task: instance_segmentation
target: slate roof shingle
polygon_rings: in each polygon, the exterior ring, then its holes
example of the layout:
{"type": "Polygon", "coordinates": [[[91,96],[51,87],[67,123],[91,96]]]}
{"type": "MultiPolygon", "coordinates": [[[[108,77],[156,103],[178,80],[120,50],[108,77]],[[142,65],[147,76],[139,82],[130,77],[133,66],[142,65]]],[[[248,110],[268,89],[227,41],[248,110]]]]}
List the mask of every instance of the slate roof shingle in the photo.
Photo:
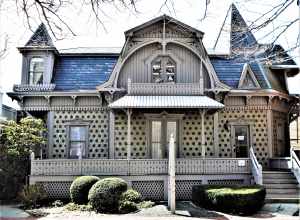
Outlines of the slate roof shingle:
{"type": "Polygon", "coordinates": [[[97,86],[103,83],[108,80],[111,73],[114,67],[118,57],[111,57],[113,56],[105,57],[98,56],[96,57],[59,57],[55,65],[55,73],[53,81],[56,85],[55,90],[65,90],[63,91],[72,90],[95,90],[97,86]]]}
{"type": "MultiPolygon", "coordinates": [[[[244,64],[248,62],[247,61],[243,61],[239,59],[233,59],[221,57],[211,57],[211,59],[210,59],[220,81],[233,88],[237,88],[239,83],[240,78],[243,68],[244,64]]],[[[250,67],[259,83],[262,88],[268,88],[268,82],[267,82],[263,72],[257,62],[250,62],[250,67]]]]}

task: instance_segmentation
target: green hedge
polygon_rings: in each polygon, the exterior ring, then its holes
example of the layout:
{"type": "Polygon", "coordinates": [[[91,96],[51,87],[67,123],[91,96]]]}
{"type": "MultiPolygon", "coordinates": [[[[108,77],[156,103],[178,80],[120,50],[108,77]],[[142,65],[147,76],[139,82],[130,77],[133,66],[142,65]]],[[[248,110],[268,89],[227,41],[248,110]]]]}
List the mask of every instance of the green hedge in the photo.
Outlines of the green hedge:
{"type": "Polygon", "coordinates": [[[128,190],[122,193],[120,199],[120,201],[127,201],[135,203],[138,203],[142,201],[142,197],[140,193],[135,190],[131,189],[128,189],[128,190]]]}
{"type": "Polygon", "coordinates": [[[92,208],[98,212],[109,213],[115,213],[119,211],[120,200],[121,194],[127,190],[127,184],[123,179],[117,178],[107,178],[100,180],[94,184],[90,190],[88,195],[88,199],[92,208]]]}
{"type": "Polygon", "coordinates": [[[26,183],[27,176],[30,174],[30,162],[28,157],[21,158],[23,157],[4,156],[0,151],[0,200],[6,200],[11,201],[17,198],[18,194],[26,183]]]}
{"type": "Polygon", "coordinates": [[[72,182],[72,183],[70,187],[70,197],[73,203],[74,202],[76,204],[87,204],[88,202],[88,195],[89,191],[94,184],[101,179],[95,176],[82,176],[77,178],[72,182]]]}
{"type": "Polygon", "coordinates": [[[199,186],[193,186],[192,191],[192,200],[195,204],[205,208],[212,209],[217,211],[221,211],[226,213],[243,214],[251,214],[255,213],[260,210],[264,203],[266,192],[265,187],[256,185],[246,186],[241,186],[207,185],[201,185],[199,186]]]}

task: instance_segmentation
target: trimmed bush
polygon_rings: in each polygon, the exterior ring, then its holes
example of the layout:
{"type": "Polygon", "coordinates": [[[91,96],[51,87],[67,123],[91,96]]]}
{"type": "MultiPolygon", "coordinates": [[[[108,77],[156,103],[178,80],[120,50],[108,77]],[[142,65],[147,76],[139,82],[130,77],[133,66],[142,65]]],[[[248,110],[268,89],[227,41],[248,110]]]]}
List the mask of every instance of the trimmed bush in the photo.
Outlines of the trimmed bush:
{"type": "Polygon", "coordinates": [[[99,178],[95,176],[82,176],[77,178],[72,182],[72,183],[70,187],[70,197],[73,203],[74,202],[76,204],[87,204],[88,202],[88,195],[89,191],[94,184],[98,181],[99,181],[99,178]]]}
{"type": "Polygon", "coordinates": [[[257,185],[253,186],[235,186],[213,185],[202,185],[200,186],[193,186],[192,193],[192,201],[196,204],[202,207],[228,213],[241,214],[246,214],[246,215],[255,213],[260,210],[264,203],[266,192],[265,187],[257,185]]]}
{"type": "Polygon", "coordinates": [[[132,189],[128,189],[126,192],[122,193],[121,198],[120,196],[120,201],[127,201],[135,203],[138,203],[142,201],[142,197],[140,193],[132,189]]]}
{"type": "Polygon", "coordinates": [[[143,201],[137,204],[137,205],[139,209],[142,209],[151,208],[156,204],[154,202],[150,201],[143,201]]]}
{"type": "Polygon", "coordinates": [[[123,179],[117,178],[106,178],[101,180],[100,180],[92,186],[92,187],[89,192],[88,197],[90,204],[94,210],[98,212],[109,213],[114,213],[118,212],[121,194],[127,190],[127,184],[123,179]]]}
{"type": "Polygon", "coordinates": [[[125,213],[123,214],[133,212],[139,209],[138,208],[138,207],[136,203],[134,202],[129,201],[125,200],[123,201],[121,201],[119,207],[120,214],[121,213],[125,213]]]}

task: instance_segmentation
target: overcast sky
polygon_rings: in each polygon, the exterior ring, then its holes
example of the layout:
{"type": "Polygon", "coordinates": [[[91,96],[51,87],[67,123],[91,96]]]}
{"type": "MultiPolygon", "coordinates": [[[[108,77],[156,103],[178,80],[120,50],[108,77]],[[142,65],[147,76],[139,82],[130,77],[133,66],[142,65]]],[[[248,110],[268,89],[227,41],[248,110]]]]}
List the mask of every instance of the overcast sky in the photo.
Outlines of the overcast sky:
{"type": "MultiPolygon", "coordinates": [[[[63,10],[64,16],[77,36],[73,37],[69,35],[66,39],[57,41],[53,40],[57,48],[92,47],[106,47],[123,46],[124,40],[124,31],[147,21],[162,14],[168,14],[179,20],[204,32],[205,33],[203,41],[206,48],[211,48],[216,40],[218,32],[226,15],[226,12],[233,1],[248,24],[281,0],[239,0],[235,1],[229,0],[211,0],[208,9],[207,17],[202,21],[205,0],[174,0],[175,6],[175,12],[164,6],[160,11],[160,7],[163,0],[139,0],[137,4],[138,14],[123,8],[117,9],[109,5],[104,6],[103,9],[108,15],[102,17],[106,31],[99,25],[97,27],[93,16],[89,11],[81,9],[80,5],[75,5],[71,8],[67,8],[63,10]]],[[[3,43],[3,34],[8,34],[9,38],[9,49],[7,54],[4,59],[0,60],[0,84],[3,92],[11,91],[13,84],[20,84],[21,72],[21,54],[17,51],[16,47],[23,46],[33,33],[27,29],[24,18],[16,12],[14,3],[11,4],[4,4],[5,10],[0,11],[0,37],[3,43]]],[[[298,9],[295,2],[293,7],[292,7],[283,14],[273,23],[267,29],[254,33],[259,42],[265,43],[271,41],[274,36],[272,34],[267,38],[263,37],[266,33],[279,24],[283,24],[298,17],[298,9]]],[[[298,33],[298,25],[295,25],[291,30],[281,37],[278,42],[286,49],[294,46],[298,33]]],[[[298,76],[297,80],[293,79],[290,88],[293,89],[300,87],[300,81],[298,76]]],[[[10,105],[15,106],[8,97],[4,97],[4,103],[10,105]]],[[[295,51],[291,54],[298,60],[297,54],[295,51]]],[[[36,21],[35,28],[40,24],[36,21]]],[[[5,0],[13,2],[12,0],[5,0]]]]}

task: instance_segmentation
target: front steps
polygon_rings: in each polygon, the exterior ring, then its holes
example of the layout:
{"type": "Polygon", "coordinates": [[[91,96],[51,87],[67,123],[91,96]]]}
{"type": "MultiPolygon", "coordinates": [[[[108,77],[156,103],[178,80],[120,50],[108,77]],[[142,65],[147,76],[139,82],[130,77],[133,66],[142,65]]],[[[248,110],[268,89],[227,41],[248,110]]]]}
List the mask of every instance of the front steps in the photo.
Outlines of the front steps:
{"type": "Polygon", "coordinates": [[[296,179],[292,173],[293,172],[287,171],[264,171],[263,174],[263,185],[265,186],[267,194],[266,197],[266,202],[273,203],[299,203],[300,201],[300,191],[297,180],[296,179]]]}

